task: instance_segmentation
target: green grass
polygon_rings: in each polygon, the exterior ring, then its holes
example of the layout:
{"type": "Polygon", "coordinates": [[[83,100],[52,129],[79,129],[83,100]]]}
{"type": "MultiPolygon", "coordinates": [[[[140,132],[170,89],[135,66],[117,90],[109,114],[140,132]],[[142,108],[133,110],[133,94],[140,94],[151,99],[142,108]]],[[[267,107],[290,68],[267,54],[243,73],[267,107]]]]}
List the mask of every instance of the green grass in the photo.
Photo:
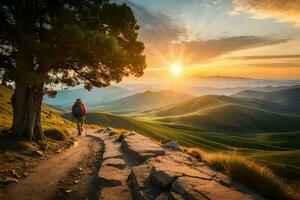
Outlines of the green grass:
{"type": "Polygon", "coordinates": [[[182,115],[169,116],[156,118],[157,121],[176,123],[187,124],[205,129],[209,131],[228,132],[252,132],[250,133],[259,132],[278,132],[295,131],[300,130],[300,119],[299,117],[282,114],[275,113],[262,110],[239,105],[231,104],[222,104],[200,111],[182,115]]]}
{"type": "MultiPolygon", "coordinates": [[[[209,162],[211,166],[225,170],[232,178],[258,191],[267,197],[273,199],[292,199],[293,191],[290,186],[286,187],[286,183],[296,185],[300,183],[300,168],[299,164],[300,138],[300,116],[288,113],[292,111],[291,107],[288,107],[258,99],[245,99],[223,96],[208,95],[203,97],[198,97],[178,104],[166,106],[162,108],[155,108],[122,116],[94,111],[88,115],[88,123],[95,123],[100,125],[133,130],[137,132],[160,141],[166,141],[172,139],[177,140],[181,146],[188,147],[196,147],[205,150],[205,154],[200,154],[196,151],[191,153],[200,159],[205,159],[209,162]]],[[[70,118],[71,114],[65,114],[65,118],[70,118]]]]}
{"type": "Polygon", "coordinates": [[[182,149],[199,159],[203,160],[216,169],[224,171],[228,174],[230,178],[251,188],[258,192],[267,198],[272,199],[287,200],[296,199],[296,191],[291,187],[285,183],[278,177],[268,168],[259,164],[253,160],[240,155],[235,154],[221,153],[216,153],[206,152],[202,150],[193,148],[182,149]]]}
{"type": "MultiPolygon", "coordinates": [[[[298,155],[293,156],[298,149],[300,149],[300,132],[274,133],[265,132],[259,133],[242,133],[220,132],[215,132],[184,124],[170,123],[155,121],[150,118],[136,118],[123,116],[119,116],[108,113],[95,112],[87,114],[87,123],[97,124],[108,127],[112,127],[129,130],[133,130],[137,132],[160,141],[164,141],[174,139],[178,141],[181,146],[190,147],[198,147],[205,150],[215,152],[238,152],[246,156],[253,157],[253,159],[260,161],[274,169],[275,173],[287,180],[299,181],[300,177],[299,173],[300,171],[298,162],[294,162],[297,158],[298,155]],[[273,160],[266,158],[272,155],[268,153],[280,153],[284,152],[282,159],[273,158],[277,160],[276,164],[273,160]],[[261,156],[263,155],[267,156],[264,158],[261,156]],[[289,161],[288,156],[291,156],[289,161]],[[257,159],[254,157],[258,155],[257,159]]],[[[71,119],[71,113],[63,115],[68,119],[71,119]]]]}

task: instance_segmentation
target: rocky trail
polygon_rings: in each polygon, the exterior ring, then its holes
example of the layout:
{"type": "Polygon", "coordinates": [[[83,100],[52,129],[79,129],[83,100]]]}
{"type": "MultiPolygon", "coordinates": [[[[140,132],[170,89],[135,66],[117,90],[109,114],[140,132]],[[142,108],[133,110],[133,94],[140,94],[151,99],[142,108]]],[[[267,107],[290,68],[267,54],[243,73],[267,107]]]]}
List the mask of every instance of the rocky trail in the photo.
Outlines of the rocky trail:
{"type": "Polygon", "coordinates": [[[144,200],[178,200],[185,199],[189,200],[208,199],[236,199],[240,200],[245,199],[263,199],[262,197],[230,180],[223,174],[212,170],[204,163],[187,154],[177,150],[163,147],[155,141],[134,132],[128,132],[124,138],[119,138],[119,135],[113,135],[108,131],[97,131],[89,130],[88,136],[79,138],[78,142],[73,148],[59,154],[43,162],[38,166],[24,179],[8,187],[1,199],[20,199],[24,200],[31,199],[78,199],[125,200],[131,199],[144,200]]]}

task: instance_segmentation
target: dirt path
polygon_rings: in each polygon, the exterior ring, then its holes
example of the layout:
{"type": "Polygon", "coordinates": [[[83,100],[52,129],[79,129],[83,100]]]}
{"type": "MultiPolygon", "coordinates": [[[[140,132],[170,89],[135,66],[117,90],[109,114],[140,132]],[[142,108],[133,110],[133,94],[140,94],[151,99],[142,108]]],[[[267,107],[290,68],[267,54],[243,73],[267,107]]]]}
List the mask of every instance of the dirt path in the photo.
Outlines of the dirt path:
{"type": "Polygon", "coordinates": [[[76,143],[73,148],[62,153],[43,162],[30,173],[26,179],[22,180],[8,188],[6,194],[4,194],[3,199],[12,200],[18,199],[27,200],[33,200],[40,199],[38,200],[49,199],[69,199],[70,195],[76,192],[78,199],[85,199],[92,194],[94,196],[98,189],[95,183],[96,178],[101,162],[100,156],[102,148],[102,144],[100,140],[92,136],[87,137],[83,136],[79,138],[77,145],[76,143]],[[77,189],[73,186],[70,185],[78,185],[77,189]],[[94,187],[88,187],[92,185],[94,187]]]}

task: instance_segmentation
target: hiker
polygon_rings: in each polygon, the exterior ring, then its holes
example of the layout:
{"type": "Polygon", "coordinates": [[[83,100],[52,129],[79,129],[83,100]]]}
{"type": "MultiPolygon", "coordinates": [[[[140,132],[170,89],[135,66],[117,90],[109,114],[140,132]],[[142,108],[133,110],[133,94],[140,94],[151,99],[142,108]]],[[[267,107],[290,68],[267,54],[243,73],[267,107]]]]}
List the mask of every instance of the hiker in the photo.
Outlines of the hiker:
{"type": "Polygon", "coordinates": [[[81,134],[83,131],[83,123],[85,118],[86,110],[84,103],[80,100],[82,99],[76,99],[76,100],[73,105],[72,108],[72,112],[73,116],[75,119],[77,123],[78,135],[82,135],[81,134]]]}

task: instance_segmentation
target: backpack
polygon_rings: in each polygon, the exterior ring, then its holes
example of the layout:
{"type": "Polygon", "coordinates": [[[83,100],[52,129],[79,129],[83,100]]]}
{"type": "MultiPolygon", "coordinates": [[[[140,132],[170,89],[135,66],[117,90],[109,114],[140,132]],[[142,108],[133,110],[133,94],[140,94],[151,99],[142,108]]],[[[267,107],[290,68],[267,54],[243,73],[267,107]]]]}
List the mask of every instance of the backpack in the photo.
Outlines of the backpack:
{"type": "Polygon", "coordinates": [[[72,111],[75,118],[76,117],[82,117],[84,115],[81,103],[78,103],[74,104],[72,111]]]}

